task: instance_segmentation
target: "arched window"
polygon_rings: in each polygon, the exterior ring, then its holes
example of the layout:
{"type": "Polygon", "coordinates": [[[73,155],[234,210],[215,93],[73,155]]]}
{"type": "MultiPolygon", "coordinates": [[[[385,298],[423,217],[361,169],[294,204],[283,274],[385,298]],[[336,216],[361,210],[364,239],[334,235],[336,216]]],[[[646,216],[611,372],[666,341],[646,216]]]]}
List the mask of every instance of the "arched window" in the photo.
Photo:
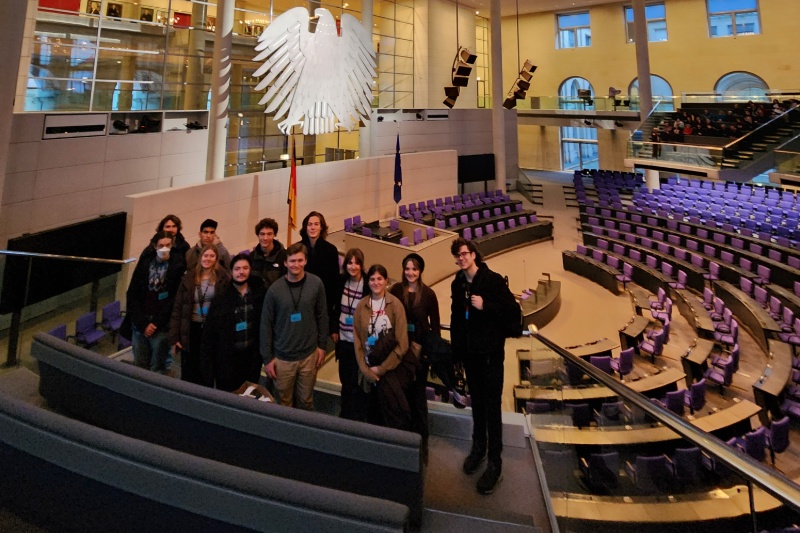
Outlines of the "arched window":
{"type": "MultiPolygon", "coordinates": [[[[562,170],[571,170],[584,168],[595,169],[599,168],[597,136],[597,130],[593,127],[576,126],[560,127],[561,141],[562,170]]],[[[573,77],[563,81],[559,88],[559,108],[566,109],[585,110],[594,109],[594,91],[588,80],[578,77],[573,77]]],[[[575,122],[581,124],[580,120],[575,122]]]]}
{"type": "Polygon", "coordinates": [[[715,84],[715,92],[723,96],[763,97],[765,93],[769,88],[765,81],[754,74],[748,72],[738,71],[729,73],[721,77],[715,84]]]}
{"type": "MultiPolygon", "coordinates": [[[[663,78],[657,75],[651,74],[651,89],[653,104],[659,101],[658,110],[663,111],[674,111],[673,92],[670,84],[663,78]]],[[[638,101],[639,93],[639,81],[637,76],[631,83],[629,87],[629,95],[638,101]]]]}

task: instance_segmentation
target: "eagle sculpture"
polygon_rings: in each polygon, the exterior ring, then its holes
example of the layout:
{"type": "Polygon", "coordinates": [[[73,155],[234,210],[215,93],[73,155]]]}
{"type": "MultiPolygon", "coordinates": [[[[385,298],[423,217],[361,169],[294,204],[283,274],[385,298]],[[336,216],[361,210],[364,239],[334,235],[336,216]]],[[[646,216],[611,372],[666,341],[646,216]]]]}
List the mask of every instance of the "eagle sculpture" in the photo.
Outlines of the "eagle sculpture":
{"type": "Polygon", "coordinates": [[[350,131],[358,124],[360,118],[369,116],[372,100],[372,87],[375,74],[375,54],[370,34],[355,17],[344,13],[341,19],[341,32],[332,14],[327,9],[317,8],[314,13],[318,19],[314,33],[309,30],[309,14],[305,7],[295,7],[285,12],[274,20],[259,37],[255,62],[264,62],[254,73],[255,78],[267,74],[256,86],[256,90],[268,89],[259,103],[266,106],[265,113],[275,112],[274,121],[286,117],[277,126],[286,135],[294,125],[302,125],[303,134],[319,134],[333,132],[340,128],[350,131]]]}

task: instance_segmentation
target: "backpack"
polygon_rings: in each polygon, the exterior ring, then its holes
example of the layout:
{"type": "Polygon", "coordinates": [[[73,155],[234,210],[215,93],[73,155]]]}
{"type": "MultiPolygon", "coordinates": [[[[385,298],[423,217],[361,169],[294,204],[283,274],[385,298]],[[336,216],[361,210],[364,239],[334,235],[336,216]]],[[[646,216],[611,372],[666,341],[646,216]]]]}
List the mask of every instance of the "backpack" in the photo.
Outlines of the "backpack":
{"type": "MultiPolygon", "coordinates": [[[[513,305],[510,304],[505,308],[501,314],[501,330],[506,338],[516,338],[521,337],[524,329],[522,310],[520,304],[512,297],[513,305]]],[[[508,288],[508,276],[504,276],[507,289],[510,295],[510,291],[508,288]]]]}

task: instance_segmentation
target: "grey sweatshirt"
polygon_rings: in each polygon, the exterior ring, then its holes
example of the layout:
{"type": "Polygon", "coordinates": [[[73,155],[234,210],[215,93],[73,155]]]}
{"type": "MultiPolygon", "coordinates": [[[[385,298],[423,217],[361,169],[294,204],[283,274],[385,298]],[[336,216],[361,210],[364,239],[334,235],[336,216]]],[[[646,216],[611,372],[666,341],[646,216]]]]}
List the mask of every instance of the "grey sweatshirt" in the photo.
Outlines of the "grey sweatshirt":
{"type": "Polygon", "coordinates": [[[270,285],[264,301],[261,322],[261,353],[264,364],[268,364],[274,358],[286,361],[299,361],[310,355],[317,348],[325,348],[327,344],[328,328],[328,319],[325,289],[320,278],[312,274],[306,272],[303,279],[296,283],[289,282],[285,275],[270,285]]]}

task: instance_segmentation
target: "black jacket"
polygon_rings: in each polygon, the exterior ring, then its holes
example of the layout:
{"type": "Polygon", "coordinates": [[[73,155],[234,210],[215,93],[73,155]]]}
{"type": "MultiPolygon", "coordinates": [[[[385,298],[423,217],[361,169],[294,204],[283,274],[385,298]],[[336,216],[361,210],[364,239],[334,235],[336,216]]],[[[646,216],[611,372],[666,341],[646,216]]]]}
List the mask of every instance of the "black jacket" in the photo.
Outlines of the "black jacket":
{"type": "Polygon", "coordinates": [[[273,248],[272,252],[268,257],[262,250],[260,244],[254,247],[249,256],[251,261],[252,273],[260,277],[264,280],[265,291],[274,282],[282,276],[285,275],[287,270],[285,265],[286,255],[286,249],[277,239],[273,241],[273,248]]]}
{"type": "Polygon", "coordinates": [[[148,291],[149,279],[149,265],[156,256],[156,250],[150,245],[141,255],[133,273],[126,295],[126,315],[139,331],[143,331],[151,321],[159,330],[168,331],[173,304],[185,267],[183,260],[173,249],[170,254],[165,282],[167,297],[158,302],[158,311],[150,321],[146,315],[145,310],[145,301],[148,291]]]}
{"type": "Polygon", "coordinates": [[[312,248],[309,239],[305,238],[302,241],[308,249],[309,255],[305,271],[316,275],[321,279],[325,288],[325,292],[327,301],[327,311],[329,317],[333,315],[333,302],[336,300],[337,296],[341,297],[341,292],[337,293],[339,286],[339,278],[340,272],[338,251],[336,246],[321,238],[317,239],[316,246],[312,248]]]}
{"type": "Polygon", "coordinates": [[[463,271],[459,271],[451,285],[451,340],[454,360],[461,360],[468,354],[503,354],[505,335],[501,323],[512,315],[518,316],[518,306],[503,277],[489,269],[485,264],[481,262],[470,286],[463,271]],[[477,310],[469,302],[467,294],[481,296],[483,300],[483,310],[477,310]]]}
{"type": "Polygon", "coordinates": [[[228,283],[214,299],[212,303],[203,329],[202,354],[203,360],[207,362],[217,380],[229,381],[233,377],[239,375],[247,375],[251,366],[260,367],[259,344],[258,336],[260,329],[261,315],[265,293],[263,282],[258,276],[251,275],[248,280],[248,285],[253,294],[253,321],[256,338],[252,350],[252,360],[243,360],[237,357],[235,347],[236,319],[234,311],[241,298],[240,294],[233,283],[228,283]]]}

